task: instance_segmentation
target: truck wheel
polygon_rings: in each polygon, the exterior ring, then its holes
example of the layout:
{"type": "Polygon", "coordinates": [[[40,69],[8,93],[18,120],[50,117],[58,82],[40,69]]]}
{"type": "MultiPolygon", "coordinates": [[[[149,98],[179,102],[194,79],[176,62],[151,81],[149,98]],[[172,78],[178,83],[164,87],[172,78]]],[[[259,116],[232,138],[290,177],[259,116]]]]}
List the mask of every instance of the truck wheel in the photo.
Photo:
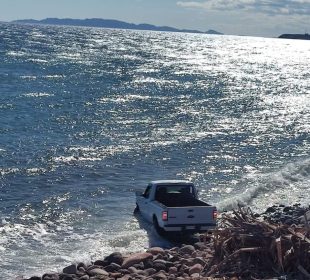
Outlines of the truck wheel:
{"type": "Polygon", "coordinates": [[[154,227],[156,231],[160,236],[164,235],[165,231],[164,229],[159,226],[158,221],[155,215],[153,218],[153,221],[154,227]]]}
{"type": "Polygon", "coordinates": [[[134,214],[135,213],[141,212],[140,211],[138,204],[136,204],[136,206],[134,210],[134,214]]]}

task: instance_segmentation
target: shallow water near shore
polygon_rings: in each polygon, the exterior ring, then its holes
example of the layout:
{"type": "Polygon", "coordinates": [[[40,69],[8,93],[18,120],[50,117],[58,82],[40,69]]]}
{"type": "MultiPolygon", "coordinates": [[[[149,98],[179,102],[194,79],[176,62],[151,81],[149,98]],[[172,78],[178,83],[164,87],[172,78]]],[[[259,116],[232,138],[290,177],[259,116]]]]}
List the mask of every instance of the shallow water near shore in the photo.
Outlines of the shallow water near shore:
{"type": "Polygon", "coordinates": [[[127,252],[138,251],[151,245],[172,246],[169,242],[156,236],[151,226],[133,216],[135,204],[134,191],[143,189],[148,181],[156,179],[187,179],[193,181],[199,189],[200,198],[218,206],[220,210],[231,209],[241,202],[259,212],[276,203],[290,204],[294,203],[309,204],[310,162],[309,150],[310,110],[310,47],[309,42],[259,38],[117,30],[88,28],[0,24],[0,255],[0,279],[10,279],[18,275],[39,275],[44,272],[59,269],[75,261],[91,261],[115,251],[127,252]]]}

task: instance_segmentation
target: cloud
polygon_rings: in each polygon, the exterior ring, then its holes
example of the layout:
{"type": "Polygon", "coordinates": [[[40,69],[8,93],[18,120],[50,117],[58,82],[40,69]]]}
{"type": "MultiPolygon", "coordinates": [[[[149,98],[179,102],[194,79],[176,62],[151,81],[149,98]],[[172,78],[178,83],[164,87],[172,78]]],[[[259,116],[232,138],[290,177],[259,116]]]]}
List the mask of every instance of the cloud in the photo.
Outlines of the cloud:
{"type": "Polygon", "coordinates": [[[208,0],[206,1],[178,1],[176,5],[186,8],[203,9],[211,11],[243,11],[261,13],[271,15],[310,15],[310,0],[208,0]]]}

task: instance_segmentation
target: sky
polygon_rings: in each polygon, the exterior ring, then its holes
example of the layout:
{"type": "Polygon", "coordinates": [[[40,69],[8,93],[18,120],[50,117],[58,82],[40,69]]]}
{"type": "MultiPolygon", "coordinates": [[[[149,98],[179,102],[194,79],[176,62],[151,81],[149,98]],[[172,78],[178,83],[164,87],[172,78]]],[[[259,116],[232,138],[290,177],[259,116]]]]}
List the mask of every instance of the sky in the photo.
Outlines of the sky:
{"type": "Polygon", "coordinates": [[[48,17],[69,18],[76,18],[80,19],[89,18],[94,18],[115,19],[133,23],[147,23],[162,26],[164,25],[184,29],[194,29],[205,31],[212,29],[219,31],[226,34],[271,37],[276,37],[284,33],[310,33],[310,0],[200,0],[195,1],[181,0],[0,0],[0,21],[10,21],[20,19],[43,19],[48,17]]]}

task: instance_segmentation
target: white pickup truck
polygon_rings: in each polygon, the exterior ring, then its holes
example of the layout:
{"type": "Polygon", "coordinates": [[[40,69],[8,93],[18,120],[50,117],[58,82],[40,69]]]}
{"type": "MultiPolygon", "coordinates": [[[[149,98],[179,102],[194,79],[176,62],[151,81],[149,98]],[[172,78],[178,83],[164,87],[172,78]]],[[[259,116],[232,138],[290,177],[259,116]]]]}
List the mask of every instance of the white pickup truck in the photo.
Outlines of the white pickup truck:
{"type": "Polygon", "coordinates": [[[197,191],[195,187],[191,182],[175,180],[162,180],[160,181],[151,181],[143,193],[139,192],[136,192],[136,211],[139,211],[146,220],[154,224],[154,226],[159,234],[172,231],[177,232],[191,232],[191,233],[207,231],[216,228],[217,208],[197,199],[197,191]]]}

